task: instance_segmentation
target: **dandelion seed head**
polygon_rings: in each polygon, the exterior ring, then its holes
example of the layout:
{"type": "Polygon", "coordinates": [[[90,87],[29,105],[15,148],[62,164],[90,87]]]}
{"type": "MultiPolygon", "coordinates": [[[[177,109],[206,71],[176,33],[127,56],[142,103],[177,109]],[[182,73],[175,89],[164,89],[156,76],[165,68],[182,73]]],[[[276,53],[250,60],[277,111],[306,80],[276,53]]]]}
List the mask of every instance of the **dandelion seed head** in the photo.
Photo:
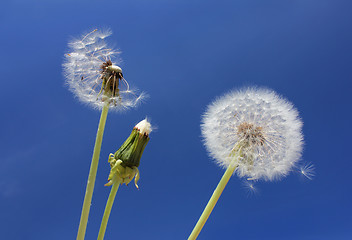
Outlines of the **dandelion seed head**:
{"type": "Polygon", "coordinates": [[[137,94],[134,90],[130,89],[129,83],[124,79],[121,67],[117,65],[122,61],[119,58],[120,52],[109,47],[104,39],[108,37],[113,33],[109,29],[103,30],[96,29],[88,33],[84,34],[79,38],[72,39],[68,44],[70,49],[69,53],[65,54],[65,59],[63,64],[64,74],[66,82],[70,89],[81,102],[89,104],[96,108],[101,109],[107,102],[113,110],[114,109],[118,111],[128,109],[134,107],[140,103],[145,94],[137,94]]]}
{"type": "Polygon", "coordinates": [[[205,145],[209,153],[216,161],[221,166],[227,168],[234,160],[238,165],[236,172],[240,177],[246,177],[252,180],[262,179],[267,180],[273,180],[287,175],[300,158],[303,144],[303,136],[301,132],[302,126],[302,122],[298,115],[298,111],[294,108],[292,104],[271,90],[259,88],[247,88],[239,91],[233,91],[219,98],[209,105],[203,117],[201,128],[205,145]],[[241,152],[240,156],[235,156],[234,152],[241,152]]]}

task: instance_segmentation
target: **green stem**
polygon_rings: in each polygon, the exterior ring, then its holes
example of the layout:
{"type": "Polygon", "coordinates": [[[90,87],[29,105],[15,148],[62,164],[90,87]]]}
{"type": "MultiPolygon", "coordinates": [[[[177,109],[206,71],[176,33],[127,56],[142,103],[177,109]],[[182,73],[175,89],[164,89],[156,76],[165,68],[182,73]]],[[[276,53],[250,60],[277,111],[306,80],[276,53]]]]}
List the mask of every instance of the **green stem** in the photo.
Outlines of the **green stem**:
{"type": "Polygon", "coordinates": [[[100,228],[97,240],[103,240],[104,238],[105,233],[108,221],[110,214],[114,201],[114,200],[120,184],[120,181],[116,180],[115,179],[111,189],[108,200],[107,201],[103,217],[100,228]]]}
{"type": "Polygon", "coordinates": [[[94,188],[99,159],[103,135],[106,121],[109,107],[109,104],[105,104],[102,110],[98,128],[96,136],[96,139],[90,169],[87,183],[85,196],[84,199],[79,227],[76,240],[84,240],[88,219],[94,188]]]}
{"type": "Polygon", "coordinates": [[[193,230],[188,239],[189,240],[195,240],[198,236],[208,218],[216,204],[225,187],[237,166],[238,165],[233,163],[231,164],[230,164],[217,186],[211,197],[202,214],[193,230]]]}

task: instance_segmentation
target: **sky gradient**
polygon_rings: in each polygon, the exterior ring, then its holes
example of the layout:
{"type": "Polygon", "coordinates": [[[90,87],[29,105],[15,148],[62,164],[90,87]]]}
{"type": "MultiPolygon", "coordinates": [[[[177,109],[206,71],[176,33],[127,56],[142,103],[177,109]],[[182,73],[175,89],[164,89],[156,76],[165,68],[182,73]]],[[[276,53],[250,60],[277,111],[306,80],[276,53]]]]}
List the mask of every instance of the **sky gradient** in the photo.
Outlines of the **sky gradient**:
{"type": "Polygon", "coordinates": [[[123,75],[132,85],[151,96],[137,108],[122,113],[110,112],[107,120],[86,239],[96,239],[110,187],[104,187],[110,170],[108,153],[115,152],[129,135],[134,125],[147,116],[155,127],[142,157],[139,169],[141,175],[139,191],[132,185],[119,187],[104,239],[187,239],[224,171],[209,157],[203,145],[200,129],[201,117],[209,103],[231,90],[253,85],[267,87],[284,96],[296,106],[304,123],[303,130],[305,141],[302,163],[314,163],[317,174],[311,182],[295,172],[278,182],[257,182],[255,194],[250,194],[236,175],[232,177],[198,239],[303,240],[352,239],[351,137],[352,64],[352,2],[347,0],[245,1],[152,1],[131,0],[115,1],[30,1],[12,0],[0,4],[0,40],[1,46],[0,71],[2,75],[0,154],[0,238],[14,240],[75,239],[78,227],[85,189],[100,113],[78,101],[65,85],[62,70],[63,56],[68,50],[67,43],[72,37],[94,28],[109,27],[114,34],[106,40],[121,51],[123,75]]]}

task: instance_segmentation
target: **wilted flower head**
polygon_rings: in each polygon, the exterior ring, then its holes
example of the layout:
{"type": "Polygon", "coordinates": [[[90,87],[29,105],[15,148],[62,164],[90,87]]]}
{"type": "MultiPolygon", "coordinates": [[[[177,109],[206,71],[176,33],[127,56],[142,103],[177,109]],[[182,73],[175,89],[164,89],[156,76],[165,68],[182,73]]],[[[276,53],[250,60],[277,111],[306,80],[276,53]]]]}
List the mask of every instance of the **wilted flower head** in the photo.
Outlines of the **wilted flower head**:
{"type": "Polygon", "coordinates": [[[231,163],[238,164],[236,171],[240,177],[246,176],[250,179],[257,179],[272,180],[287,175],[292,168],[301,156],[303,141],[303,136],[301,132],[302,124],[297,111],[292,104],[271,90],[263,89],[248,88],[240,91],[233,91],[221,97],[208,106],[203,118],[201,127],[205,145],[211,156],[223,167],[228,167],[231,163]]]}
{"type": "Polygon", "coordinates": [[[100,31],[96,29],[95,30],[69,42],[70,52],[65,55],[65,61],[63,65],[66,82],[69,86],[71,91],[84,103],[89,103],[100,109],[107,103],[116,110],[121,110],[136,106],[145,95],[137,95],[130,89],[128,83],[123,76],[122,69],[113,62],[113,58],[117,56],[119,52],[113,49],[109,48],[105,42],[105,38],[111,35],[111,31],[100,31]]]}

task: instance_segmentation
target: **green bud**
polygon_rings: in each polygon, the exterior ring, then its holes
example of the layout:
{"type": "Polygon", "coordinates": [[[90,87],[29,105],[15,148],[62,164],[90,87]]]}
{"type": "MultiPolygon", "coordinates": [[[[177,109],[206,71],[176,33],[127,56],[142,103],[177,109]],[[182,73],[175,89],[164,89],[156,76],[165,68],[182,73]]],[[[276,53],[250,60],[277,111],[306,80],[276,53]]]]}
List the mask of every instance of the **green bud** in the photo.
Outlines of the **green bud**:
{"type": "Polygon", "coordinates": [[[110,163],[111,169],[108,179],[109,181],[105,186],[109,186],[114,183],[113,179],[118,179],[121,184],[126,182],[126,186],[135,176],[135,184],[138,189],[137,182],[139,178],[139,173],[138,168],[142,154],[149,140],[149,134],[151,131],[151,126],[149,122],[145,119],[136,125],[133,129],[131,134],[118,150],[114,154],[110,154],[108,162],[110,163]]]}
{"type": "Polygon", "coordinates": [[[123,144],[115,153],[114,155],[115,159],[118,159],[122,161],[122,166],[135,167],[133,166],[137,167],[139,166],[141,157],[143,153],[144,149],[147,144],[149,140],[149,136],[146,134],[142,134],[139,129],[135,128],[132,131],[132,132],[128,138],[123,144]]]}

